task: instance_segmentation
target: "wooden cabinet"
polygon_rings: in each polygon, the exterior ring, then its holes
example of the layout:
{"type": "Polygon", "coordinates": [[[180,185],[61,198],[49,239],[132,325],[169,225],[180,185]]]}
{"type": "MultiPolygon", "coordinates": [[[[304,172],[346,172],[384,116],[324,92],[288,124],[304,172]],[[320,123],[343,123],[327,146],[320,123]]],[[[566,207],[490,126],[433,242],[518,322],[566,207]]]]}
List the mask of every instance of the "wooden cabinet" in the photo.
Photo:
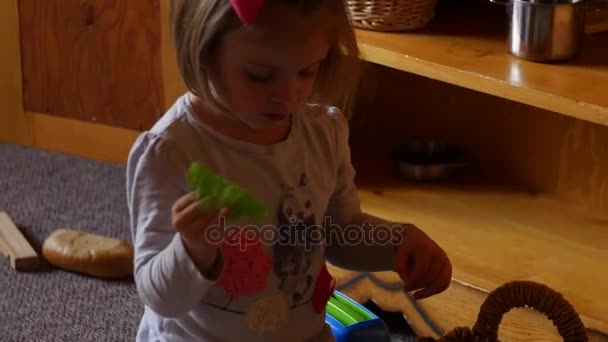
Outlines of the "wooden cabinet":
{"type": "MultiPolygon", "coordinates": [[[[356,111],[351,121],[352,149],[363,208],[369,212],[392,220],[411,222],[421,227],[446,248],[454,263],[454,285],[445,293],[418,303],[410,302],[402,292],[384,304],[405,312],[420,335],[431,335],[450,330],[456,326],[471,326],[483,297],[494,288],[509,280],[526,279],[542,282],[563,293],[574,305],[597,341],[608,341],[608,109],[608,34],[588,35],[582,58],[565,63],[543,64],[524,61],[507,54],[505,40],[507,23],[504,8],[474,4],[442,11],[425,29],[404,33],[386,33],[357,30],[358,41],[367,64],[356,111]],[[471,163],[462,175],[441,183],[419,184],[400,180],[387,152],[392,145],[411,139],[435,139],[458,145],[466,151],[471,163]]],[[[146,128],[185,90],[177,72],[167,28],[168,1],[76,0],[62,1],[60,6],[53,1],[11,0],[0,3],[0,41],[5,49],[0,56],[0,140],[122,163],[139,131],[146,128]]],[[[504,340],[553,339],[556,331],[537,314],[522,311],[505,320],[504,340]]],[[[355,288],[352,295],[362,300],[377,295],[372,286],[355,288]]],[[[376,274],[390,283],[396,281],[391,273],[376,274]]],[[[347,278],[353,274],[334,269],[338,277],[347,278]]]]}
{"type": "Polygon", "coordinates": [[[548,110],[598,124],[608,125],[608,93],[606,89],[608,82],[608,45],[606,41],[606,34],[588,35],[581,57],[566,63],[544,64],[525,61],[507,54],[505,38],[508,24],[504,6],[488,5],[451,7],[425,29],[411,33],[387,33],[359,30],[357,35],[364,58],[368,61],[399,70],[419,75],[487,94],[548,110]]]}
{"type": "Polygon", "coordinates": [[[59,1],[9,0],[0,2],[0,41],[4,49],[0,56],[0,141],[16,143],[113,162],[124,162],[131,145],[140,130],[149,128],[184,89],[176,69],[167,26],[169,0],[150,1],[144,0],[73,0],[59,1]]]}
{"type": "Polygon", "coordinates": [[[139,0],[67,0],[61,1],[41,0],[20,0],[19,5],[24,109],[28,112],[44,114],[136,130],[149,128],[164,112],[161,58],[161,18],[159,1],[139,0]]]}
{"type": "MultiPolygon", "coordinates": [[[[608,34],[588,35],[582,57],[573,61],[551,64],[528,62],[509,55],[506,49],[506,15],[502,7],[475,5],[471,7],[449,7],[424,29],[406,33],[388,33],[358,30],[357,35],[364,58],[369,62],[352,128],[353,159],[357,170],[363,208],[371,213],[400,222],[411,222],[421,227],[446,248],[454,264],[454,284],[447,292],[415,304],[405,296],[392,293],[372,282],[354,285],[351,294],[361,300],[371,298],[408,315],[415,329],[422,335],[433,335],[461,326],[472,326],[481,303],[487,292],[511,280],[534,280],[548,285],[560,292],[573,304],[590,330],[602,332],[593,335],[593,340],[608,341],[608,103],[608,34]],[[413,183],[400,178],[388,152],[392,147],[406,140],[441,140],[462,148],[469,157],[470,167],[463,173],[440,183],[413,183]]],[[[525,309],[505,318],[501,332],[504,340],[558,340],[555,328],[540,314],[525,309]]]]}

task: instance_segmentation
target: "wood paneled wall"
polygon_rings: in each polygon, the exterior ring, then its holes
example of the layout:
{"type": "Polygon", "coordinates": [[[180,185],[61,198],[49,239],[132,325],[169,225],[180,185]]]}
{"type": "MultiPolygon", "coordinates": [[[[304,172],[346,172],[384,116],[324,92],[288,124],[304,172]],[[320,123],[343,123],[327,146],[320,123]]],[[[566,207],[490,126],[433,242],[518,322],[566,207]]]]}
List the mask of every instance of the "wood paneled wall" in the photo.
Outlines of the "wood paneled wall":
{"type": "Polygon", "coordinates": [[[0,2],[0,43],[2,51],[0,51],[0,141],[4,140],[25,145],[31,144],[31,135],[30,124],[24,114],[22,99],[21,76],[21,66],[19,32],[18,13],[18,7],[16,2],[10,1],[0,2]]]}
{"type": "Polygon", "coordinates": [[[159,0],[19,0],[24,103],[25,111],[52,115],[136,130],[148,128],[164,111],[161,56],[161,12],[159,0]]]}
{"type": "Polygon", "coordinates": [[[461,147],[468,153],[471,164],[469,171],[474,176],[527,186],[532,192],[550,193],[582,205],[599,213],[608,213],[608,127],[590,123],[544,110],[413,75],[399,72],[380,66],[368,64],[365,78],[360,91],[358,109],[352,119],[352,141],[355,146],[375,146],[376,151],[381,152],[403,141],[421,139],[442,140],[461,147]]]}

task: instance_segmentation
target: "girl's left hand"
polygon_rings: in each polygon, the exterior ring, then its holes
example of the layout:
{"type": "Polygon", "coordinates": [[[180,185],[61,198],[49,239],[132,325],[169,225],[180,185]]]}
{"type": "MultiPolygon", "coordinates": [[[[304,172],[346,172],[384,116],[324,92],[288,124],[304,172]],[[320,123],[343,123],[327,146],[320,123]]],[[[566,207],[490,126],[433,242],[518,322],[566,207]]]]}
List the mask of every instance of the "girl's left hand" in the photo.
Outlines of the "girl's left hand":
{"type": "Polygon", "coordinates": [[[397,251],[393,270],[399,274],[404,283],[404,291],[417,291],[414,295],[414,299],[423,299],[442,292],[448,288],[451,282],[452,268],[449,258],[442,248],[425,233],[415,226],[404,224],[402,228],[402,239],[397,251]]]}

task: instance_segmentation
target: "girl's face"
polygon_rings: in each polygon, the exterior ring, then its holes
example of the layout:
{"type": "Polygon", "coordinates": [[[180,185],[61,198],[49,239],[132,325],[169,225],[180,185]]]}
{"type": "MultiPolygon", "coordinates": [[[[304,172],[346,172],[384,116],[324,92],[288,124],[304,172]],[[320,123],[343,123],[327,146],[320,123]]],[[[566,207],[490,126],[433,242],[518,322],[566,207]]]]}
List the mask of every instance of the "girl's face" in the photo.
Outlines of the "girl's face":
{"type": "Polygon", "coordinates": [[[224,36],[218,48],[211,75],[218,98],[230,108],[233,116],[248,127],[257,130],[270,130],[288,126],[291,114],[308,100],[313,89],[320,64],[328,53],[329,41],[327,31],[317,16],[307,16],[286,7],[276,5],[266,8],[254,24],[231,31],[224,36]]]}

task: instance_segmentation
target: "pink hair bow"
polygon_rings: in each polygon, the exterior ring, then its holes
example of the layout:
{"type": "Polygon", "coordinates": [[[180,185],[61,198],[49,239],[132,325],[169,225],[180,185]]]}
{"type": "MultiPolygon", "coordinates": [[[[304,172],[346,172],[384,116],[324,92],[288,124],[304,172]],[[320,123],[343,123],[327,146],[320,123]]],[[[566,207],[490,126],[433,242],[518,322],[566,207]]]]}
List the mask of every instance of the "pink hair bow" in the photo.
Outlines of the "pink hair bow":
{"type": "Polygon", "coordinates": [[[251,23],[258,15],[265,4],[265,0],[230,0],[231,5],[243,23],[247,24],[251,23]]]}

